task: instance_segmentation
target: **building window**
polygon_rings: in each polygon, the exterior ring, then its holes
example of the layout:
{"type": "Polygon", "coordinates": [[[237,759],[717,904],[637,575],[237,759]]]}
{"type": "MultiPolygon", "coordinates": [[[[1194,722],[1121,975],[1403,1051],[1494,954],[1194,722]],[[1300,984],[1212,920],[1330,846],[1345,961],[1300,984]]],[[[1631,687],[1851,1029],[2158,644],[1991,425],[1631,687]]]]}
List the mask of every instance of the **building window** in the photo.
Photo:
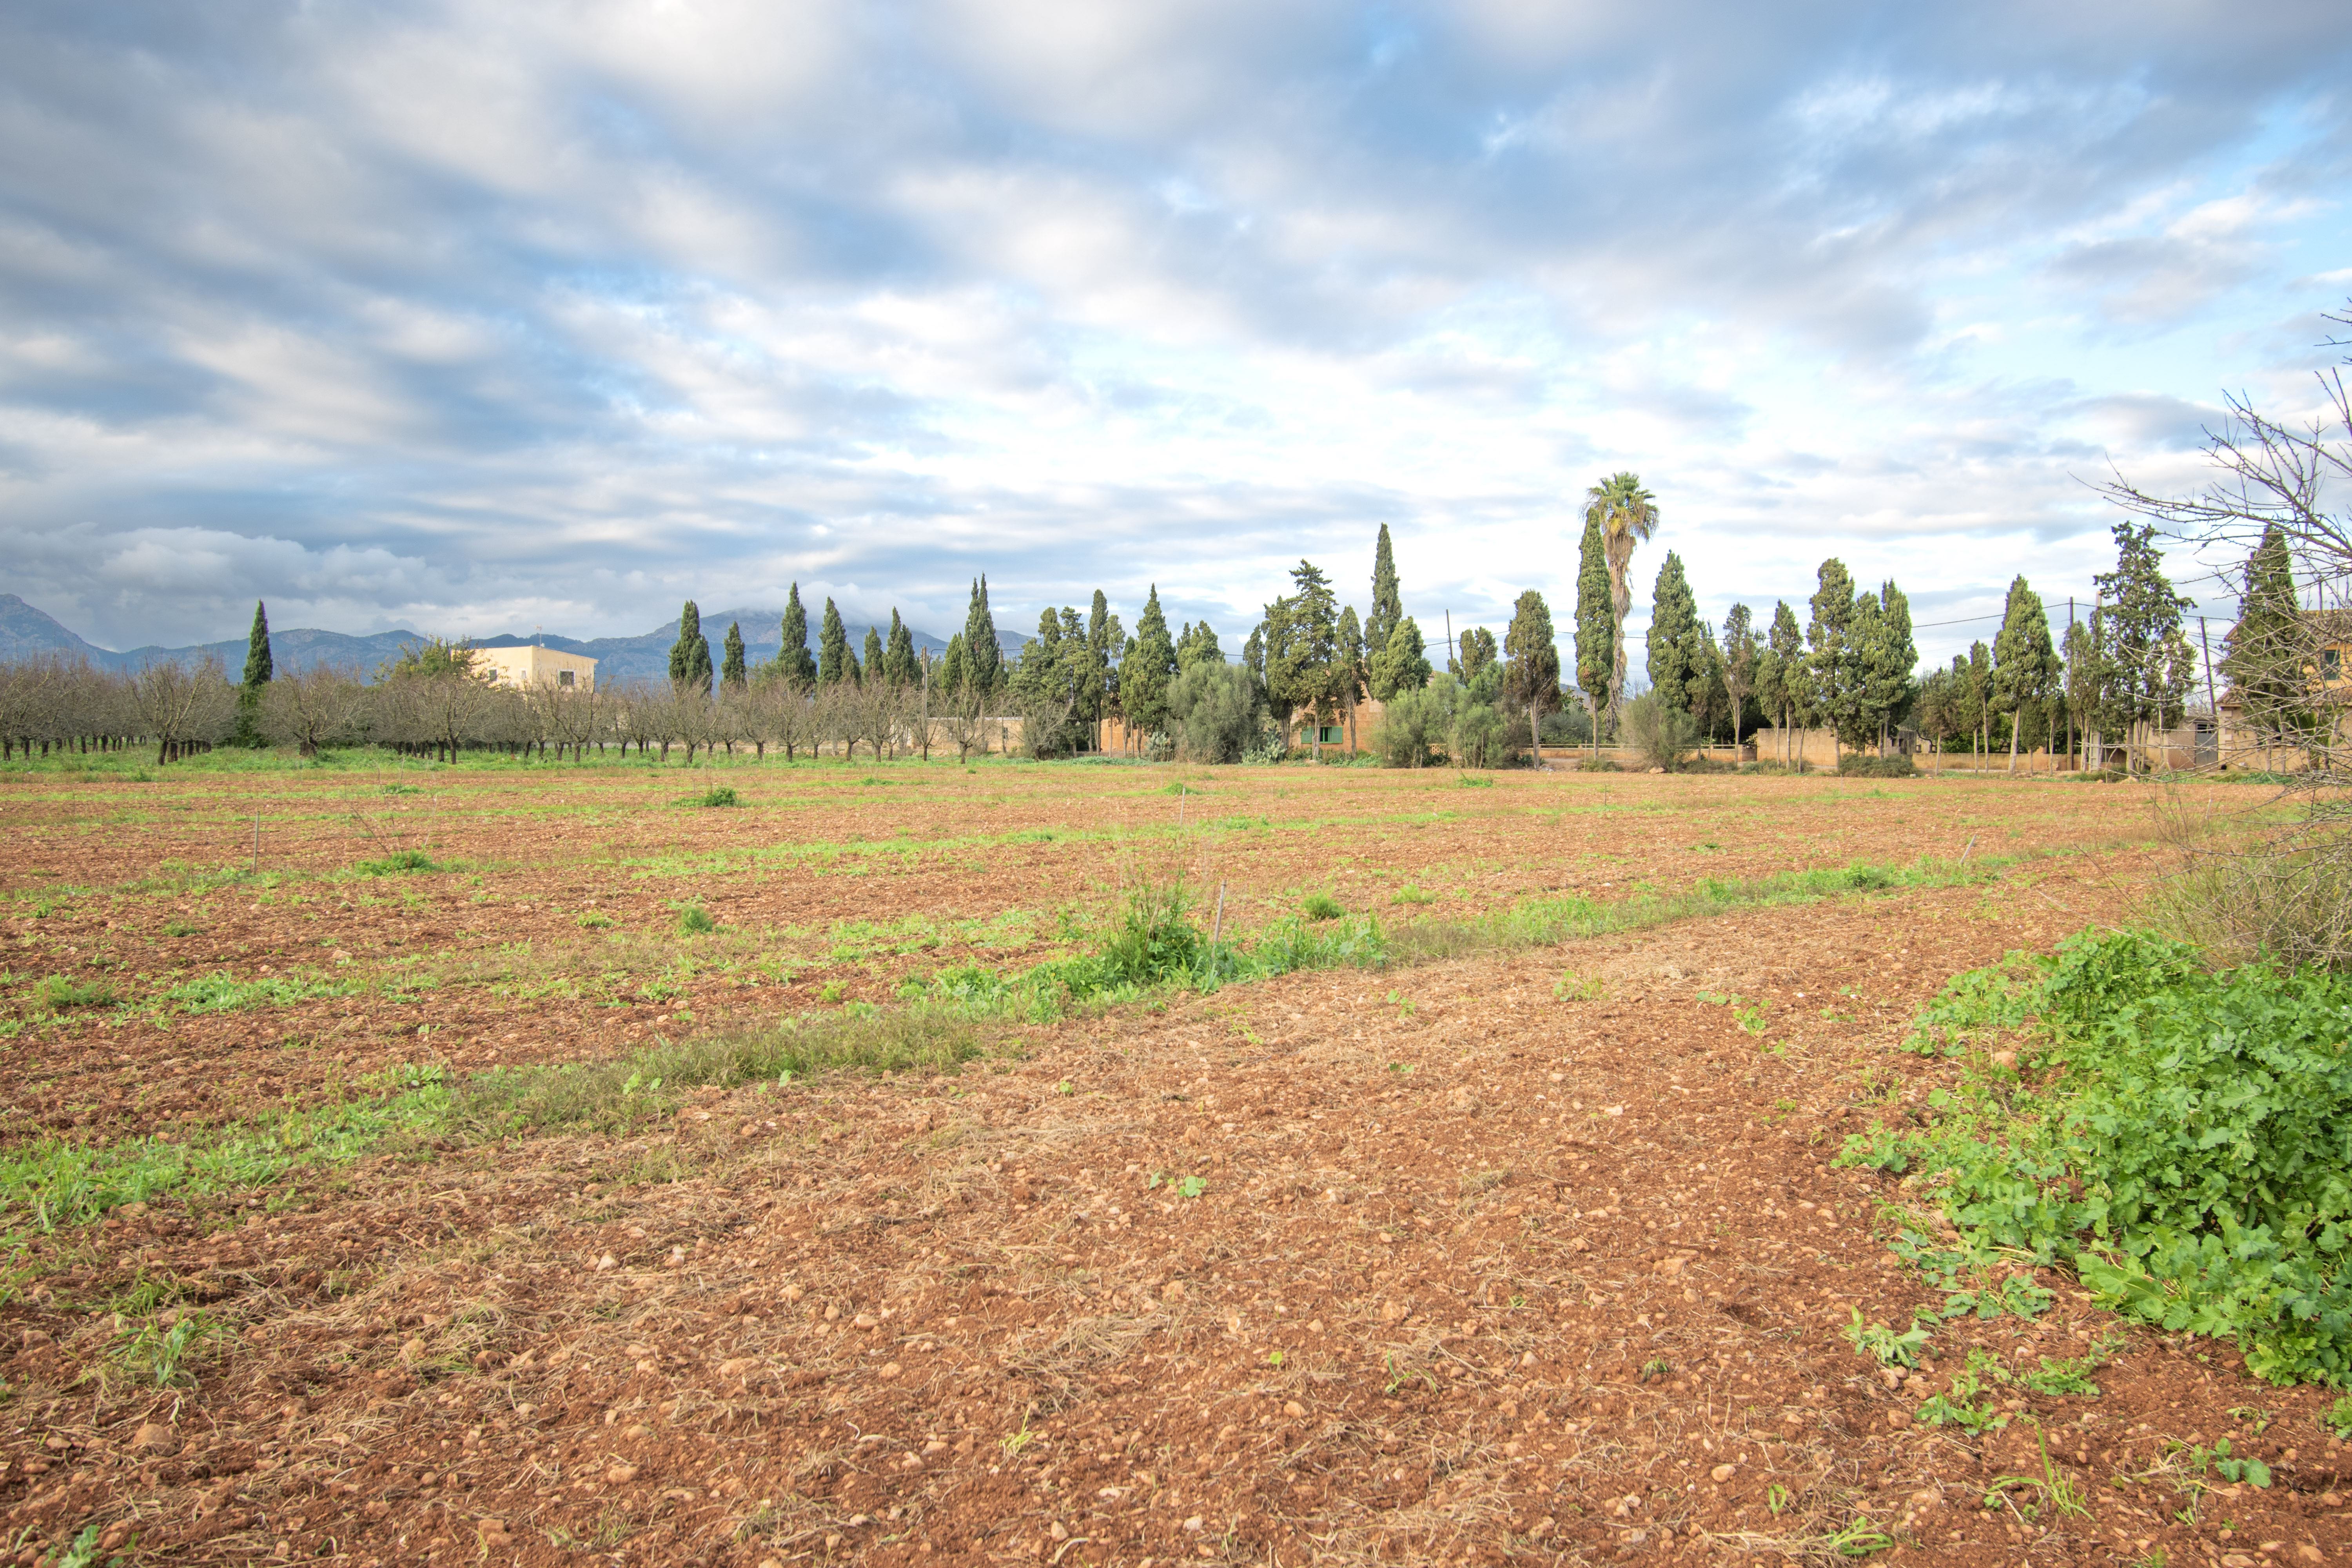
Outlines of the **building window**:
{"type": "Polygon", "coordinates": [[[574,685],[574,672],[570,670],[558,671],[558,685],[560,688],[572,688],[574,685]]]}
{"type": "Polygon", "coordinates": [[[1341,744],[1345,736],[1341,726],[1320,726],[1318,731],[1319,744],[1331,745],[1341,744]]]}

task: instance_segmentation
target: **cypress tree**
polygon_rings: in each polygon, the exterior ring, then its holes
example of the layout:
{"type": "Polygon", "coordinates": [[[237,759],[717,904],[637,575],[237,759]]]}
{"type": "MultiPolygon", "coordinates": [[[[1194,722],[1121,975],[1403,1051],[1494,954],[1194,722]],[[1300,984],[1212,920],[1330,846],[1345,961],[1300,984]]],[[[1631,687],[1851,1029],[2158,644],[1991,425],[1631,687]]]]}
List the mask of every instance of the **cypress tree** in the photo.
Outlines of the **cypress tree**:
{"type": "MultiPolygon", "coordinates": [[[[1878,596],[1877,628],[1862,674],[1866,697],[1879,734],[1882,752],[1890,728],[1905,720],[1918,690],[1911,676],[1918,659],[1906,597],[1892,579],[1884,581],[1878,596]]],[[[2045,620],[2041,646],[2047,651],[2049,645],[2045,620]]]]}
{"type": "Polygon", "coordinates": [[[816,681],[817,666],[808,649],[806,615],[795,582],[792,586],[781,626],[782,643],[778,656],[778,666],[784,679],[796,690],[805,690],[816,681]]]}
{"type": "Polygon", "coordinates": [[[964,695],[968,683],[968,672],[962,635],[959,632],[951,635],[942,659],[937,683],[940,689],[950,701],[959,700],[964,695]]]}
{"type": "MultiPolygon", "coordinates": [[[[1311,722],[1332,716],[1336,703],[1336,666],[1338,647],[1336,601],[1326,575],[1304,559],[1291,572],[1296,591],[1268,608],[1268,637],[1265,648],[1265,678],[1277,713],[1285,717],[1304,711],[1311,722]]],[[[1314,745],[1319,758],[1319,728],[1314,745]]]]}
{"type": "Polygon", "coordinates": [[[1119,668],[1119,686],[1122,706],[1131,727],[1145,735],[1165,732],[1169,722],[1168,692],[1178,668],[1177,652],[1157,595],[1156,583],[1151,586],[1144,609],[1139,616],[1134,643],[1119,668]]]}
{"type": "Polygon", "coordinates": [[[701,639],[698,608],[694,601],[688,600],[683,606],[678,624],[679,631],[668,655],[668,678],[674,684],[685,682],[688,678],[692,663],[692,646],[701,639]]]}
{"type": "Polygon", "coordinates": [[[739,622],[730,622],[723,645],[723,660],[719,677],[727,689],[740,692],[747,685],[747,672],[745,659],[745,647],[739,622]]]}
{"type": "Polygon", "coordinates": [[[1126,637],[1118,617],[1109,612],[1106,596],[1099,589],[1094,592],[1087,625],[1084,688],[1079,704],[1081,716],[1095,727],[1095,744],[1099,746],[1099,722],[1120,709],[1117,655],[1126,637]]]}
{"type": "Polygon", "coordinates": [[[262,692],[274,676],[274,661],[269,643],[265,605],[257,599],[254,620],[249,632],[247,654],[237,700],[234,744],[257,747],[265,743],[258,726],[262,692]]]}
{"type": "Polygon", "coordinates": [[[1817,590],[1809,601],[1811,618],[1807,629],[1806,706],[1843,738],[1856,697],[1853,680],[1855,654],[1851,642],[1856,599],[1851,576],[1840,559],[1830,558],[1817,570],[1817,590]]]}
{"type": "Polygon", "coordinates": [[[894,606],[891,614],[891,623],[884,657],[884,674],[887,683],[894,688],[906,689],[920,685],[921,670],[909,631],[894,606]]]}
{"type": "Polygon", "coordinates": [[[2293,560],[2284,531],[2274,523],[2267,526],[2247,564],[2239,618],[2224,637],[2220,666],[2255,734],[2267,743],[2311,725],[2307,666],[2311,664],[2306,626],[2293,573],[2293,560]]]}
{"type": "Polygon", "coordinates": [[[834,601],[828,596],[821,622],[817,680],[823,685],[839,685],[845,678],[856,680],[856,673],[845,626],[834,601]]]}
{"type": "Polygon", "coordinates": [[[1994,664],[1992,699],[1996,710],[2011,716],[2009,771],[2014,774],[2021,733],[2029,713],[2037,710],[2050,695],[2057,675],[2058,663],[2043,603],[2021,574],[2013,579],[2007,594],[2003,622],[1990,650],[1994,664]]]}
{"type": "Polygon", "coordinates": [[[1785,601],[1779,601],[1766,636],[1766,645],[1758,661],[1758,703],[1780,733],[1783,762],[1787,762],[1787,737],[1803,706],[1803,636],[1793,612],[1785,601]]]}
{"type": "MultiPolygon", "coordinates": [[[[1370,609],[1362,627],[1366,645],[1376,653],[1385,649],[1398,622],[1403,616],[1389,527],[1384,522],[1379,528],[1372,578],[1370,609]]],[[[1385,701],[1388,695],[1375,691],[1373,695],[1385,701]]]]}
{"type": "Polygon", "coordinates": [[[257,600],[255,614],[249,632],[247,656],[244,668],[242,685],[248,691],[257,692],[274,678],[274,661],[269,641],[269,633],[264,603],[257,600]]]}
{"type": "Polygon", "coordinates": [[[1505,695],[1515,706],[1526,709],[1530,726],[1531,755],[1539,760],[1541,716],[1559,707],[1560,694],[1560,663],[1549,609],[1539,591],[1529,590],[1518,596],[1504,644],[1508,657],[1504,684],[1505,695]]]}
{"type": "Polygon", "coordinates": [[[877,629],[870,625],[864,642],[862,663],[853,666],[853,678],[863,681],[884,682],[887,674],[885,649],[877,629]]]}
{"type": "Polygon", "coordinates": [[[1335,667],[1335,695],[1349,726],[1349,749],[1356,750],[1354,727],[1355,707],[1365,692],[1368,674],[1365,643],[1361,624],[1353,606],[1343,609],[1338,625],[1335,667]]]}
{"type": "Polygon", "coordinates": [[[1759,649],[1751,609],[1744,603],[1734,603],[1724,622],[1721,649],[1724,683],[1732,722],[1734,749],[1739,746],[1746,703],[1756,688],[1759,649]]]}
{"type": "Polygon", "coordinates": [[[1198,624],[1186,622],[1176,648],[1177,664],[1180,673],[1204,662],[1221,664],[1225,662],[1217,636],[1211,624],[1205,619],[1198,624]]]}
{"type": "Polygon", "coordinates": [[[1654,584],[1653,612],[1646,640],[1646,672],[1660,701],[1685,713],[1693,711],[1696,682],[1706,674],[1695,642],[1698,629],[1695,598],[1677,552],[1668,551],[1654,584]]]}
{"type": "Polygon", "coordinates": [[[1384,690],[1389,694],[1384,702],[1400,693],[1419,691],[1426,685],[1433,672],[1417,622],[1412,616],[1402,618],[1391,633],[1386,647],[1372,654],[1371,666],[1375,693],[1384,690]]]}
{"type": "MultiPolygon", "coordinates": [[[[2153,524],[2133,525],[2126,519],[2113,527],[2119,554],[2116,570],[2095,577],[2105,612],[2094,611],[2100,623],[2099,656],[2109,676],[2109,717],[2127,729],[2168,729],[2180,716],[2193,664],[2182,627],[2182,612],[2192,601],[2178,594],[2164,573],[2153,524]]],[[[2145,738],[2136,737],[2139,743],[2126,747],[2126,763],[2136,770],[2147,761],[2145,738]]]]}
{"type": "Polygon", "coordinates": [[[1605,540],[1598,513],[1588,511],[1580,545],[1574,630],[1577,686],[1584,695],[1597,740],[1609,705],[1618,635],[1605,540]]]}
{"type": "Polygon", "coordinates": [[[1003,662],[1002,650],[990,605],[985,574],[974,580],[963,636],[967,682],[975,692],[984,698],[993,694],[1003,682],[1003,662]]]}
{"type": "Polygon", "coordinates": [[[1496,662],[1498,654],[1496,641],[1490,630],[1470,626],[1458,637],[1459,655],[1451,671],[1466,685],[1482,670],[1496,662]]]}

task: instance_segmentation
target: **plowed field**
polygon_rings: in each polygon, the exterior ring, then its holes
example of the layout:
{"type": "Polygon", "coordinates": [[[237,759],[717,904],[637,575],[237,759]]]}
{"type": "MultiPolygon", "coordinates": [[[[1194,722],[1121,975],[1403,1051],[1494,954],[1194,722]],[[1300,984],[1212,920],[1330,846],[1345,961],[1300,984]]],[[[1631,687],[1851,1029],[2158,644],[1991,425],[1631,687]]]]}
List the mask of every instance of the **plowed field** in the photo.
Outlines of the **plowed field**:
{"type": "Polygon", "coordinates": [[[1845,1135],[1916,1106],[1950,1068],[1896,1050],[1916,1009],[1954,973],[2130,914],[2162,862],[2146,796],[2130,788],[2028,781],[1415,774],[1360,769],[782,764],[191,770],[145,782],[58,767],[0,778],[7,1039],[0,1054],[0,1195],[11,1256],[0,1318],[0,1560],[247,1563],[1400,1563],[1535,1561],[2325,1562],[2347,1549],[2346,1449],[2318,1420],[2332,1396],[2249,1381],[2227,1345],[2120,1324],[2051,1270],[1972,1282],[2035,1309],[1942,1318],[1907,1381],[1852,1347],[1845,1330],[1947,1305],[1885,1243],[1926,1215],[1890,1177],[1832,1166],[1845,1135]],[[1534,901],[1579,897],[1605,911],[1712,887],[1703,912],[1566,942],[1423,945],[1423,962],[1336,967],[984,1024],[982,1054],[953,1070],[805,1074],[719,1089],[630,1082],[659,1118],[487,1128],[436,1111],[449,1087],[613,1062],[651,1045],[880,1009],[945,968],[1019,972],[1095,946],[1128,882],[1175,867],[1225,939],[1244,945],[1316,894],[1389,928],[1479,931],[1534,901]],[[1973,1366],[1997,1427],[1921,1421],[1921,1401],[1973,1366]],[[1773,892],[1787,872],[1941,866],[1822,897],[1773,892]],[[2210,1465],[2220,1441],[2271,1468],[2263,1488],[2210,1465]],[[724,784],[740,805],[682,804],[724,784]]]}

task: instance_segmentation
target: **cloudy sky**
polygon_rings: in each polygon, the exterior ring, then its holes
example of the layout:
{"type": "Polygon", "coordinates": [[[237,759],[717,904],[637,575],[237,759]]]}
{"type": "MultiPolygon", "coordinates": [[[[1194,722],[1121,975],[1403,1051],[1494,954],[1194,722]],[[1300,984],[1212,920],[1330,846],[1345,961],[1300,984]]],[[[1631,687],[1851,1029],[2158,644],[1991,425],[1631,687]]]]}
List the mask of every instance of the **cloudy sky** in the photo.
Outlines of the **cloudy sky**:
{"type": "MultiPolygon", "coordinates": [[[[1147,584],[1236,643],[1303,554],[1363,602],[1377,525],[1393,528],[1408,605],[1426,627],[1495,621],[1521,588],[1545,590],[1565,628],[1582,492],[1609,471],[1635,469],[1659,497],[1664,528],[1635,560],[1641,601],[1665,549],[1681,551],[1706,611],[1806,595],[1822,557],[1903,583],[1923,624],[1990,613],[2017,570],[2060,604],[2108,559],[2107,464],[2148,486],[2191,487],[2225,387],[2285,412],[2307,403],[2325,311],[2352,296],[2352,60],[2339,1],[1944,6],[1465,1],[1441,6],[1176,0],[501,0],[497,4],[18,1],[0,11],[0,560],[5,585],[107,646],[237,635],[260,594],[279,626],[638,633],[692,596],[709,606],[780,601],[785,584],[950,632],[981,570],[1009,631],[1101,586],[1131,625],[1147,584]]],[[[1987,622],[1923,628],[1923,652],[1945,657],[1987,622]]]]}

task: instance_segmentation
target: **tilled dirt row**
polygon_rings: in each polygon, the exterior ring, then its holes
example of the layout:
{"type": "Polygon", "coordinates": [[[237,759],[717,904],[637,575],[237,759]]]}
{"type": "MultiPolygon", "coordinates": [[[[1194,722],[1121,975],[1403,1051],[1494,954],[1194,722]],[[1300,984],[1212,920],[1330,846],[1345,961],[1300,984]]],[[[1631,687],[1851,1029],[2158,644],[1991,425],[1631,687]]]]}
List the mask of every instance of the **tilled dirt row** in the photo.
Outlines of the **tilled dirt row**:
{"type": "Polygon", "coordinates": [[[2142,867],[2122,860],[2019,884],[1769,910],[1511,960],[1309,976],[1031,1033],[1021,1054],[949,1076],[847,1080],[706,1096],[654,1135],[622,1141],[553,1138],[372,1162],[226,1231],[165,1204],[40,1249],[45,1275],[4,1310],[14,1354],[0,1503],[21,1559],[92,1522],[169,1561],[796,1563],[1823,1560],[1883,1551],[1903,1562],[2328,1561],[2347,1547],[2346,1449],[2319,1427],[2320,1396],[2249,1383],[2223,1347],[2118,1326],[2053,1274],[2045,1312],[1944,1321],[1918,1376],[1899,1386],[1840,1333],[1853,1313],[1900,1326],[1942,1302],[1884,1246],[1899,1186],[1830,1165],[1844,1134],[1917,1102],[1946,1067],[1890,1051],[1909,1011],[1950,973],[2112,915],[2142,867]],[[1998,1390],[2004,1428],[1978,1437],[1916,1415],[1975,1351],[2011,1372],[2107,1354],[2092,1396],[1998,1390]],[[142,1387],[137,1331],[196,1310],[230,1332],[193,1344],[194,1389],[142,1387]],[[2190,1472],[2185,1456],[2222,1437],[2273,1470],[2266,1490],[2190,1472]],[[184,1300],[142,1320],[84,1310],[142,1278],[184,1300]]]}

